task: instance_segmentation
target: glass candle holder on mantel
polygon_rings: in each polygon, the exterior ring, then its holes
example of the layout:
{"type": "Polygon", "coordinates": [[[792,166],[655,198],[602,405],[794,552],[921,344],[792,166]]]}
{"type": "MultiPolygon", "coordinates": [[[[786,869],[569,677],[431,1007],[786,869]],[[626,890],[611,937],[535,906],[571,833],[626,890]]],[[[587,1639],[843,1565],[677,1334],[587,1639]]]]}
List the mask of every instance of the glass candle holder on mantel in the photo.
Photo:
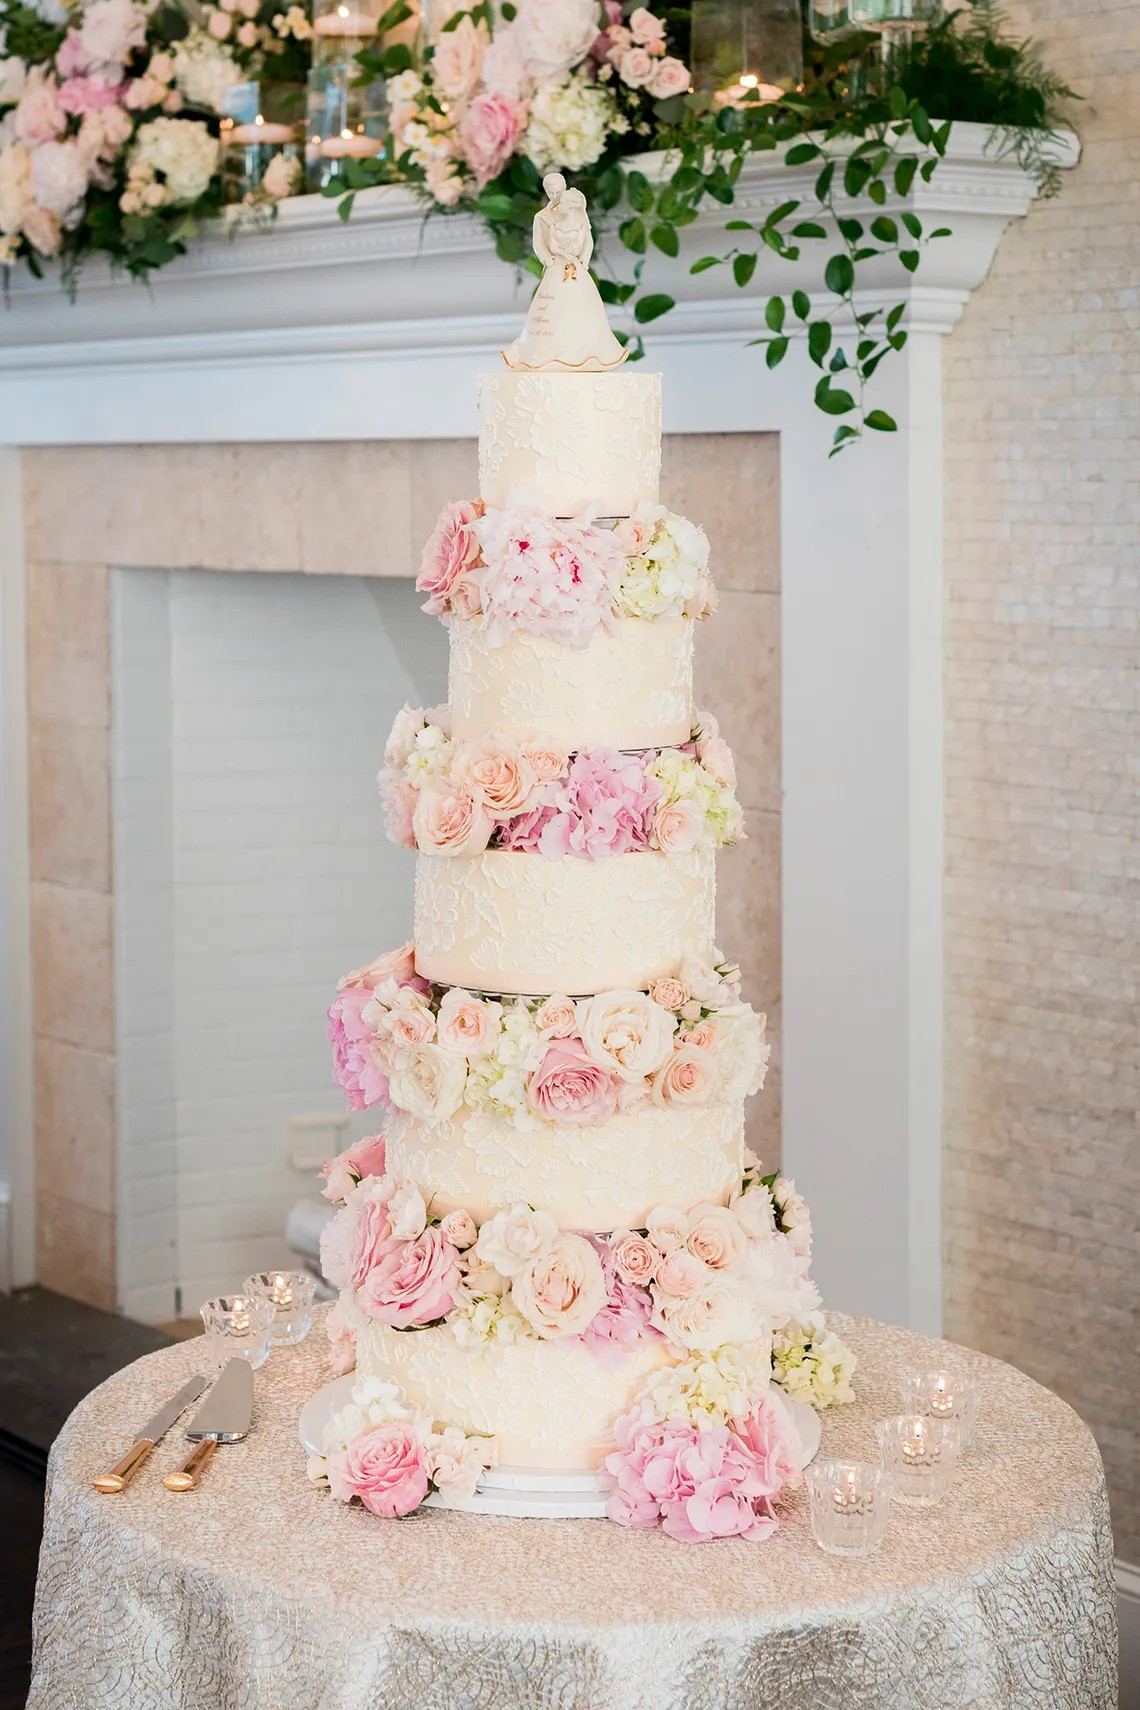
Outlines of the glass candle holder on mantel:
{"type": "Polygon", "coordinates": [[[352,62],[359,51],[376,46],[377,26],[384,12],[388,8],[389,0],[314,0],[313,11],[312,61],[315,67],[337,65],[352,62]]]}
{"type": "Polygon", "coordinates": [[[943,15],[943,0],[809,0],[808,20],[812,36],[825,45],[860,35],[872,35],[878,37],[878,54],[863,56],[862,76],[853,68],[853,80],[882,91],[898,80],[916,35],[940,21],[943,15]]]}
{"type": "Polygon", "coordinates": [[[813,1535],[818,1546],[827,1553],[847,1557],[867,1556],[879,1547],[888,1523],[891,1499],[890,1475],[882,1465],[853,1461],[816,1461],[805,1470],[813,1535]]]}
{"type": "Polygon", "coordinates": [[[385,154],[388,128],[386,90],[381,80],[357,87],[360,67],[352,63],[314,67],[308,77],[306,164],[309,187],[318,191],[342,175],[344,161],[375,159],[385,154]]]}
{"type": "Polygon", "coordinates": [[[691,51],[693,87],[710,96],[717,107],[744,107],[775,100],[803,84],[803,47],[801,10],[797,0],[693,0],[691,51]]]}
{"type": "Polygon", "coordinates": [[[251,81],[233,85],[222,98],[220,131],[223,196],[226,203],[241,203],[255,199],[260,191],[275,200],[302,189],[304,172],[301,127],[304,111],[304,92],[301,85],[272,85],[251,81]]]}
{"type": "Polygon", "coordinates": [[[954,1478],[962,1435],[956,1421],[929,1418],[923,1415],[907,1414],[881,1421],[876,1426],[876,1436],[882,1464],[890,1477],[893,1499],[914,1506],[933,1506],[944,1498],[954,1478]]]}
{"type": "Polygon", "coordinates": [[[251,1275],[245,1280],[244,1289],[245,1294],[265,1300],[272,1310],[269,1338],[270,1346],[289,1345],[302,1341],[311,1329],[313,1300],[316,1286],[316,1279],[308,1273],[275,1270],[251,1275]]]}

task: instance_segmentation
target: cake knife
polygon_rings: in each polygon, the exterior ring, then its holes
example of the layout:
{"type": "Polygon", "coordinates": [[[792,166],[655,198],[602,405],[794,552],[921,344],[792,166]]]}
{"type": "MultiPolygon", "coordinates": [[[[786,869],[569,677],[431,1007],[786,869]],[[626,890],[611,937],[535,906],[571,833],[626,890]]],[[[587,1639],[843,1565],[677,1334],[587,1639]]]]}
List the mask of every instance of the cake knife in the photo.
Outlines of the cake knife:
{"type": "Polygon", "coordinates": [[[253,1397],[252,1367],[239,1356],[228,1361],[203,1405],[187,1429],[186,1434],[196,1445],[180,1469],[167,1475],[163,1482],[168,1490],[179,1492],[195,1488],[218,1443],[238,1442],[249,1432],[251,1421],[253,1397]]]}
{"type": "Polygon", "coordinates": [[[105,1494],[117,1493],[123,1490],[147,1458],[156,1444],[170,1428],[187,1406],[201,1394],[208,1381],[206,1374],[196,1374],[183,1385],[143,1427],[133,1445],[108,1473],[102,1475],[93,1481],[94,1489],[105,1494]]]}

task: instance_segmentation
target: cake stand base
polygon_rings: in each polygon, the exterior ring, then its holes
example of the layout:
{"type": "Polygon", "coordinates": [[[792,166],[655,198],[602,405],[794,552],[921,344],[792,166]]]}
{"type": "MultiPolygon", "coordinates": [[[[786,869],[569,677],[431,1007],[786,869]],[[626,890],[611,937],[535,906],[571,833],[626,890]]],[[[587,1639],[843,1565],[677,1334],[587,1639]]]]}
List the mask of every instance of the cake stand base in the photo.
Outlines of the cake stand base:
{"type": "MultiPolygon", "coordinates": [[[[589,1470],[549,1470],[538,1468],[497,1467],[486,1471],[472,1500],[457,1504],[435,1492],[426,1499],[425,1507],[460,1508],[465,1512],[512,1517],[604,1519],[608,1480],[589,1470]]],[[[306,1403],[299,1420],[299,1440],[309,1454],[322,1452],[325,1428],[332,1416],[350,1402],[356,1374],[349,1373],[326,1384],[306,1403]]],[[[821,1429],[817,1413],[804,1403],[788,1403],[803,1445],[805,1466],[814,1458],[820,1446],[821,1429]]]]}

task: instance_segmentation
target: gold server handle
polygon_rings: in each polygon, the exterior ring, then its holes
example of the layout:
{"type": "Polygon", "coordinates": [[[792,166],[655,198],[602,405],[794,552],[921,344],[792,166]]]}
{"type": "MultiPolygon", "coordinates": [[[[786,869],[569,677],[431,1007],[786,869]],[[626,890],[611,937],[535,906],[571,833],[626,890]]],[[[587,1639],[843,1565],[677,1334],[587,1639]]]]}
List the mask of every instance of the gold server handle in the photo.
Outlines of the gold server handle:
{"type": "Polygon", "coordinates": [[[165,1477],[163,1481],[165,1488],[171,1491],[180,1492],[195,1488],[217,1445],[217,1439],[210,1437],[199,1441],[181,1468],[165,1477]]]}
{"type": "Polygon", "coordinates": [[[121,1458],[111,1470],[93,1481],[93,1488],[101,1493],[110,1494],[121,1492],[131,1480],[150,1454],[154,1446],[153,1440],[144,1438],[135,1443],[129,1451],[121,1458]]]}

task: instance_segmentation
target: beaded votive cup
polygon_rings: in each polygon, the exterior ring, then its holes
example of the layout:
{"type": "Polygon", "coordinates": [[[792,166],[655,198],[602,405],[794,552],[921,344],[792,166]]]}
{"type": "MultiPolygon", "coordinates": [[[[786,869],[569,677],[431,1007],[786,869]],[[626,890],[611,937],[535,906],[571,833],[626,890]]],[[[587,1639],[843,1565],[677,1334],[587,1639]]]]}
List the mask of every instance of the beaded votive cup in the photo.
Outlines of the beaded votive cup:
{"type": "Polygon", "coordinates": [[[900,1391],[904,1409],[935,1419],[956,1421],[960,1429],[962,1450],[968,1449],[973,1440],[978,1422],[979,1394],[975,1380],[963,1373],[949,1370],[925,1370],[915,1368],[904,1371],[900,1381],[900,1391]]]}
{"type": "Polygon", "coordinates": [[[200,1308],[209,1353],[221,1363],[235,1357],[244,1359],[255,1369],[264,1363],[268,1356],[270,1328],[274,1312],[268,1301],[249,1292],[213,1298],[200,1308]]]}
{"type": "Polygon", "coordinates": [[[889,1474],[894,1500],[914,1506],[933,1506],[942,1500],[953,1481],[961,1439],[960,1428],[955,1420],[935,1420],[915,1413],[885,1419],[876,1425],[876,1435],[882,1464],[889,1474]]]}
{"type": "Polygon", "coordinates": [[[828,1554],[847,1557],[868,1556],[881,1544],[889,1518],[892,1484],[885,1466],[863,1462],[831,1460],[814,1463],[805,1470],[813,1535],[818,1546],[828,1554]]]}
{"type": "Polygon", "coordinates": [[[295,1344],[303,1340],[311,1328],[313,1303],[316,1285],[315,1278],[307,1273],[273,1270],[248,1276],[243,1288],[247,1295],[263,1300],[269,1305],[272,1314],[268,1340],[272,1346],[295,1344]]]}

